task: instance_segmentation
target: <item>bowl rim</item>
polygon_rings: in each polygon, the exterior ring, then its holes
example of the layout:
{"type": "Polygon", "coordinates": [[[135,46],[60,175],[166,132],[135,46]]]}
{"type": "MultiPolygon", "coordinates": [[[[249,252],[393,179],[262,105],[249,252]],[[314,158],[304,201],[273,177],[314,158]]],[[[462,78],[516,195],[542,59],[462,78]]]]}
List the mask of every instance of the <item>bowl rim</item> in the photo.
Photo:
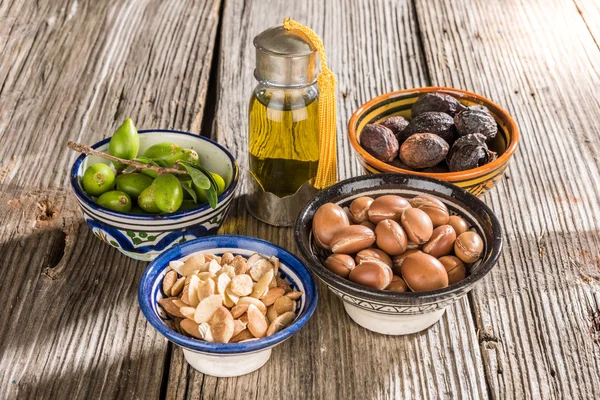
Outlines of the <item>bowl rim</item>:
{"type": "Polygon", "coordinates": [[[498,168],[509,161],[516,151],[520,140],[520,136],[517,124],[506,110],[492,101],[478,94],[461,89],[439,86],[428,86],[424,87],[399,90],[385,93],[375,97],[360,106],[352,115],[348,123],[348,137],[353,148],[366,163],[380,171],[400,173],[436,178],[452,182],[465,181],[479,177],[498,168]],[[511,133],[511,139],[504,153],[494,161],[477,168],[455,172],[432,173],[409,170],[396,167],[379,160],[370,154],[358,143],[356,127],[358,120],[365,111],[381,102],[400,95],[418,95],[432,92],[440,92],[451,95],[459,100],[464,97],[473,99],[482,103],[504,119],[508,125],[508,129],[511,133]]]}
{"type": "MultiPolygon", "coordinates": [[[[254,352],[267,349],[284,341],[301,329],[313,315],[318,301],[318,291],[316,282],[311,272],[300,259],[283,248],[265,240],[239,235],[216,235],[207,237],[202,237],[179,244],[162,253],[149,264],[142,277],[138,289],[138,301],[143,314],[151,325],[160,333],[174,343],[190,350],[205,353],[224,354],[237,354],[254,352]],[[261,246],[273,249],[282,263],[294,270],[304,285],[307,305],[306,311],[297,317],[291,325],[274,335],[245,343],[216,343],[188,337],[178,333],[164,324],[154,311],[151,302],[151,289],[155,281],[149,278],[150,274],[156,272],[158,276],[169,264],[179,252],[187,247],[191,247],[205,243],[212,248],[236,248],[254,251],[253,247],[261,246]]],[[[194,251],[202,251],[202,248],[194,251]]]]}
{"type": "MultiPolygon", "coordinates": [[[[138,214],[115,211],[102,206],[91,200],[89,195],[84,192],[80,186],[78,180],[78,170],[81,164],[89,155],[85,154],[80,154],[73,164],[70,174],[70,180],[71,186],[78,199],[94,210],[99,210],[110,216],[140,221],[163,221],[170,218],[178,218],[192,215],[204,212],[211,209],[209,204],[205,204],[194,208],[166,214],[138,214]]],[[[146,129],[144,130],[139,130],[137,134],[166,133],[171,133],[190,136],[196,139],[202,140],[214,145],[228,157],[233,169],[232,179],[229,185],[222,194],[218,196],[218,203],[215,210],[220,208],[224,204],[224,200],[228,198],[236,189],[239,179],[239,165],[233,156],[227,149],[217,142],[208,138],[189,132],[176,130],[162,129],[146,129]]],[[[91,148],[96,149],[110,142],[111,136],[92,145],[91,148]]]]}
{"type": "MultiPolygon", "coordinates": [[[[466,190],[448,182],[439,179],[408,174],[384,173],[383,174],[363,175],[341,181],[327,188],[315,196],[303,209],[298,216],[294,229],[294,237],[299,251],[307,266],[329,286],[333,286],[340,291],[357,297],[387,304],[394,303],[412,305],[438,303],[469,290],[475,283],[487,275],[495,265],[502,251],[503,243],[503,232],[499,221],[491,209],[481,200],[466,190]],[[308,213],[315,204],[328,202],[333,197],[340,197],[334,193],[348,184],[377,179],[408,179],[429,182],[452,190],[452,200],[458,195],[460,200],[464,203],[460,198],[475,202],[480,207],[489,215],[493,238],[492,243],[489,244],[491,253],[490,257],[474,272],[458,283],[437,290],[425,292],[396,292],[379,290],[355,283],[328,270],[310,250],[309,245],[302,240],[303,225],[308,223],[308,213]]],[[[357,194],[356,190],[345,195],[345,197],[357,194]]],[[[415,192],[423,189],[414,188],[415,192]]]]}

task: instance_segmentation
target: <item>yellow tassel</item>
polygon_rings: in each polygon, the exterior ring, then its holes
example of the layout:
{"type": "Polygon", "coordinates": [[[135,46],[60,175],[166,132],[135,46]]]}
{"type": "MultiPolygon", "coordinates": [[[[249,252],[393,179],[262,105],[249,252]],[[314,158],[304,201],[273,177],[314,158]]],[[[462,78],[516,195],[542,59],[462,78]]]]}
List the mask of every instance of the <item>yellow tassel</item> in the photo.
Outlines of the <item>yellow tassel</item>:
{"type": "Polygon", "coordinates": [[[319,162],[314,185],[317,189],[322,189],[337,182],[336,124],[337,122],[336,101],[335,96],[336,78],[333,72],[328,68],[323,43],[317,34],[311,29],[289,18],[285,18],[283,24],[285,30],[297,30],[303,33],[310,41],[319,53],[322,68],[317,80],[319,91],[319,102],[318,106],[319,120],[319,162]]]}

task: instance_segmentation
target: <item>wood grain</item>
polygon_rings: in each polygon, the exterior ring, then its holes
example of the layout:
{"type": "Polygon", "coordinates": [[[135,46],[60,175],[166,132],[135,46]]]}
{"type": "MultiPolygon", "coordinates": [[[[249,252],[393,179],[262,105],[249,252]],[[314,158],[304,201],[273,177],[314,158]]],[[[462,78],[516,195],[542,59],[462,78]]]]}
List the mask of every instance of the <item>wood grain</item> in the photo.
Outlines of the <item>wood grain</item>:
{"type": "Polygon", "coordinates": [[[5,302],[0,311],[0,398],[157,398],[160,392],[168,343],[144,320],[137,303],[137,285],[146,264],[129,259],[95,238],[84,223],[67,183],[68,170],[76,155],[65,148],[67,139],[93,143],[107,136],[127,117],[132,117],[140,128],[177,128],[198,132],[203,113],[218,19],[219,1],[194,2],[149,0],[104,2],[68,0],[42,2],[0,1],[0,168],[0,288],[5,302]]]}
{"type": "Polygon", "coordinates": [[[508,178],[484,198],[501,218],[507,239],[504,253],[495,271],[472,292],[471,299],[474,306],[489,387],[493,398],[598,398],[600,385],[600,348],[598,344],[598,315],[600,222],[598,213],[600,172],[599,165],[600,124],[594,116],[599,108],[598,96],[600,53],[574,3],[561,1],[468,3],[417,1],[416,7],[430,76],[433,84],[459,87],[485,95],[503,106],[515,117],[522,134],[521,146],[508,171],[508,178]]]}
{"type": "MultiPolygon", "coordinates": [[[[254,398],[269,399],[290,398],[340,399],[363,398],[486,398],[487,394],[481,357],[471,311],[466,298],[450,308],[440,324],[425,332],[405,337],[387,337],[369,332],[351,321],[344,311],[341,302],[321,284],[319,305],[315,314],[304,329],[273,351],[270,361],[257,372],[237,378],[219,379],[203,375],[183,364],[180,349],[174,349],[166,398],[254,398]]],[[[327,49],[328,61],[338,78],[338,153],[340,161],[339,171],[341,179],[364,173],[356,160],[346,137],[346,123],[355,109],[372,97],[391,90],[427,85],[427,79],[423,56],[419,46],[414,10],[410,1],[364,1],[257,2],[227,1],[223,13],[219,75],[217,84],[218,102],[214,125],[215,138],[230,149],[243,168],[247,168],[247,107],[255,82],[252,75],[255,57],[252,38],[268,27],[282,23],[284,17],[289,16],[311,27],[321,35],[327,49]]],[[[241,234],[264,238],[295,252],[292,229],[271,227],[255,220],[246,213],[243,196],[233,204],[231,214],[220,232],[241,234]]]]}

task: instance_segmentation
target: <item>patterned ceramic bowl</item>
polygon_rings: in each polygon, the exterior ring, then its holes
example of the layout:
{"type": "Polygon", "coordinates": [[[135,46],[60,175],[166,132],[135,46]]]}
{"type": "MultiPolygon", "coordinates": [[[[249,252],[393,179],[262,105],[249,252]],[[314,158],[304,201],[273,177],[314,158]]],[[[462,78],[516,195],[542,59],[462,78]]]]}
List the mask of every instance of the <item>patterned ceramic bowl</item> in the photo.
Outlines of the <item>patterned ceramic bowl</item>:
{"type": "Polygon", "coordinates": [[[423,87],[386,93],[371,100],[355,111],[350,120],[348,127],[348,133],[350,142],[356,151],[359,160],[368,172],[373,173],[391,172],[402,173],[435,178],[452,183],[467,190],[477,196],[481,196],[499,181],[518,146],[519,136],[517,125],[508,113],[495,103],[477,94],[457,89],[441,87],[423,87]],[[491,149],[499,154],[495,161],[474,169],[457,172],[439,173],[419,172],[400,168],[383,162],[375,158],[359,145],[360,134],[365,125],[375,123],[389,117],[398,115],[411,119],[410,108],[422,93],[439,92],[448,94],[453,96],[466,106],[477,105],[483,105],[488,108],[499,126],[499,133],[490,145],[491,149]]]}
{"type": "Polygon", "coordinates": [[[256,370],[267,362],[271,353],[271,349],[296,333],[310,318],[315,310],[318,298],[315,281],[310,272],[299,259],[285,250],[266,241],[248,237],[229,235],[219,235],[194,240],[176,246],[162,254],[150,263],[141,280],[138,292],[138,298],[142,312],[153,327],[169,340],[182,347],[185,358],[192,367],[205,374],[220,377],[240,376],[256,370]],[[298,290],[304,293],[298,300],[299,304],[296,320],[288,327],[269,337],[242,343],[212,343],[192,338],[179,334],[165,323],[168,317],[158,305],[158,300],[164,297],[162,290],[162,279],[170,269],[169,262],[197,252],[203,252],[219,255],[227,252],[248,257],[254,253],[258,253],[267,257],[276,256],[280,261],[279,274],[290,283],[294,290],[298,290]]]}
{"type": "Polygon", "coordinates": [[[295,226],[295,239],[301,255],[309,267],[336,295],[340,297],[349,316],[360,325],[375,332],[393,335],[414,333],[427,328],[439,320],[442,316],[446,307],[465,295],[469,290],[493,268],[501,252],[503,240],[501,226],[492,211],[480,200],[466,191],[454,185],[435,179],[404,174],[380,174],[360,176],[343,181],[328,188],[317,195],[300,213],[295,226]],[[446,204],[451,213],[461,215],[483,239],[485,245],[482,258],[471,266],[467,277],[458,283],[442,289],[428,292],[410,292],[404,293],[376,290],[353,282],[337,275],[325,268],[323,264],[329,253],[315,246],[311,231],[313,215],[321,205],[331,202],[347,208],[353,200],[362,196],[378,197],[385,194],[394,194],[409,198],[422,194],[434,196],[446,204]]]}
{"type": "MultiPolygon", "coordinates": [[[[146,215],[117,212],[98,205],[82,188],[81,180],[86,169],[90,165],[100,162],[108,164],[108,160],[95,156],[80,155],[72,167],[70,178],[72,187],[85,219],[93,233],[99,238],[132,258],[149,262],[162,252],[176,244],[207,235],[216,234],[228,212],[238,182],[239,168],[232,155],[218,143],[201,136],[185,132],[166,130],[140,130],[140,154],[152,145],[162,142],[174,142],[185,148],[194,149],[199,155],[201,163],[207,168],[223,177],[228,188],[219,196],[217,208],[213,210],[207,203],[196,208],[163,215],[146,215]]],[[[107,153],[110,137],[91,146],[97,150],[107,153]]]]}

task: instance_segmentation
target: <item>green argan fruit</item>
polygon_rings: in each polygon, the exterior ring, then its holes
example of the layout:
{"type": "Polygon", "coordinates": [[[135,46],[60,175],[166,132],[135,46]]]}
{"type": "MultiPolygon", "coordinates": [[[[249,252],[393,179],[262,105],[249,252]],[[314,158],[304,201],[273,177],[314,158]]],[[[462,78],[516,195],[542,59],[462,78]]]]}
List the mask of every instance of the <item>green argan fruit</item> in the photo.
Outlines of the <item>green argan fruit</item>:
{"type": "Polygon", "coordinates": [[[110,166],[102,163],[98,163],[90,166],[85,170],[82,180],[82,184],[85,191],[92,196],[98,196],[108,191],[112,190],[115,184],[115,176],[110,166]]]}
{"type": "Polygon", "coordinates": [[[149,213],[153,214],[160,213],[161,210],[156,206],[153,195],[153,185],[148,186],[138,197],[138,204],[140,208],[149,213]]]}
{"type": "Polygon", "coordinates": [[[152,191],[152,196],[156,205],[160,210],[161,212],[168,213],[172,213],[178,210],[182,203],[183,199],[183,190],[180,181],[172,174],[167,173],[158,176],[150,187],[152,191]]]}
{"type": "MultiPolygon", "coordinates": [[[[217,195],[221,194],[226,190],[226,185],[224,179],[219,175],[215,173],[211,172],[211,174],[217,184],[217,195]]],[[[195,185],[192,185],[197,195],[198,200],[198,204],[208,203],[208,200],[204,189],[199,188],[195,185]]]]}
{"type": "Polygon", "coordinates": [[[198,163],[199,163],[199,156],[197,152],[195,150],[191,149],[183,149],[184,155],[181,159],[189,162],[198,163]]]}
{"type": "Polygon", "coordinates": [[[118,212],[129,212],[132,207],[132,203],[130,198],[128,194],[122,191],[115,190],[113,191],[109,191],[104,193],[98,198],[97,203],[102,206],[118,212]]]}
{"type": "MultiPolygon", "coordinates": [[[[109,148],[109,154],[123,159],[130,160],[136,157],[139,149],[139,136],[136,128],[132,120],[129,117],[114,133],[110,141],[109,148]]],[[[123,164],[112,161],[118,171],[127,167],[123,164]]]]}
{"type": "Polygon", "coordinates": [[[145,189],[151,185],[154,180],[150,177],[140,173],[125,173],[127,174],[122,174],[116,177],[116,189],[123,191],[133,198],[137,198],[142,192],[145,189]]]}

